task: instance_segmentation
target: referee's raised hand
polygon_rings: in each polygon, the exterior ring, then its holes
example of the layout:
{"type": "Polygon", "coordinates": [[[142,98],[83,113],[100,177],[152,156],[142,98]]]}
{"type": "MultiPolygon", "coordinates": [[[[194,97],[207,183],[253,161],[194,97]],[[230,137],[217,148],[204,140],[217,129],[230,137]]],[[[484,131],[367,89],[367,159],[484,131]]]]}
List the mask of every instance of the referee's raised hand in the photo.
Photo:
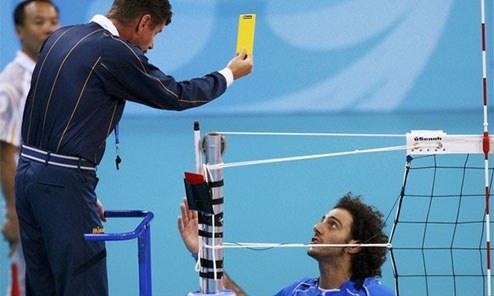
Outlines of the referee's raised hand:
{"type": "Polygon", "coordinates": [[[248,55],[247,56],[245,48],[238,53],[236,55],[228,64],[227,66],[232,72],[234,80],[242,77],[251,73],[253,69],[254,63],[253,59],[253,55],[248,55]]]}

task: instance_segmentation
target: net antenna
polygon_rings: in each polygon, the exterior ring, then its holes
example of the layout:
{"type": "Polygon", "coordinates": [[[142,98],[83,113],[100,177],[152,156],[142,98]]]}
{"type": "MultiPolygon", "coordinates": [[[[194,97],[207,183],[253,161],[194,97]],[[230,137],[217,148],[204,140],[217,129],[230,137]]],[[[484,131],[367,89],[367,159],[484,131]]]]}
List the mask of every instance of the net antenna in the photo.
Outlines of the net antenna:
{"type": "Polygon", "coordinates": [[[484,155],[485,191],[485,214],[486,236],[486,252],[487,260],[486,264],[487,276],[487,288],[488,296],[492,296],[491,279],[491,267],[490,238],[490,197],[489,174],[489,158],[490,146],[488,126],[488,103],[487,80],[487,60],[486,45],[485,0],[481,0],[481,17],[482,61],[482,78],[483,110],[483,151],[484,155]]]}
{"type": "Polygon", "coordinates": [[[487,258],[486,262],[487,276],[487,291],[489,296],[492,296],[491,287],[491,267],[490,238],[490,198],[489,175],[489,158],[490,146],[488,126],[488,103],[487,80],[487,64],[486,41],[485,4],[485,0],[481,0],[481,18],[482,62],[482,83],[483,105],[483,146],[485,179],[485,201],[486,247],[486,254],[487,258]]]}

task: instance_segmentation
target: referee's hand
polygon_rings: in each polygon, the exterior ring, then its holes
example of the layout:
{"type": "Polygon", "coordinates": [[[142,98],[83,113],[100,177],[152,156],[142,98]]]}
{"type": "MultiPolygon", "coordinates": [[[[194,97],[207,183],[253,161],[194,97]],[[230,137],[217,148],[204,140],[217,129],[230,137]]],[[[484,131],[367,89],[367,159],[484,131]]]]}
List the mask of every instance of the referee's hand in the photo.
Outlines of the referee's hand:
{"type": "Polygon", "coordinates": [[[100,217],[101,221],[106,222],[107,220],[104,213],[104,209],[103,205],[99,199],[97,199],[98,212],[99,212],[100,217]]]}
{"type": "Polygon", "coordinates": [[[234,80],[235,79],[237,79],[249,74],[252,72],[254,63],[253,59],[253,55],[248,55],[247,56],[245,48],[238,53],[236,55],[228,64],[227,66],[232,72],[234,80]]]}

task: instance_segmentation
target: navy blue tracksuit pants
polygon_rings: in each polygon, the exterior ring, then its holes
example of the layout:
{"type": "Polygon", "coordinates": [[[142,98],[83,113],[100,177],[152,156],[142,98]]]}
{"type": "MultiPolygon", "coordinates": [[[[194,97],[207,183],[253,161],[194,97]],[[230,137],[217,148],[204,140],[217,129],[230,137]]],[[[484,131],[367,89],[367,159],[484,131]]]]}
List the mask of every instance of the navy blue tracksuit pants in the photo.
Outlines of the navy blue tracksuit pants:
{"type": "Polygon", "coordinates": [[[108,289],[106,267],[106,250],[104,242],[84,241],[83,234],[88,233],[98,232],[103,230],[98,211],[95,189],[98,181],[95,171],[67,168],[45,164],[20,157],[16,179],[16,205],[19,219],[22,245],[26,260],[26,295],[59,296],[95,295],[100,296],[108,295],[108,289]],[[35,291],[32,286],[36,287],[35,291]]]}

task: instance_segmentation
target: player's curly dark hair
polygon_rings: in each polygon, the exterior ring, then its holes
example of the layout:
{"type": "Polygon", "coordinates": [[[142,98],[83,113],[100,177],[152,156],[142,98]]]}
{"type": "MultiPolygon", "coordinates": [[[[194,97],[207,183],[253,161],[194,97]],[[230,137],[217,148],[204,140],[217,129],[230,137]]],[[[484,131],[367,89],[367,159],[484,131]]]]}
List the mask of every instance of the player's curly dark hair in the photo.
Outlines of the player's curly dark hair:
{"type": "Polygon", "coordinates": [[[136,19],[141,17],[146,14],[151,15],[151,23],[154,27],[159,24],[163,24],[168,25],[171,21],[172,16],[171,5],[168,0],[114,0],[111,8],[107,15],[107,17],[116,19],[123,23],[130,23],[136,19]]]}
{"type": "MultiPolygon", "coordinates": [[[[383,214],[374,207],[363,203],[360,196],[356,196],[349,192],[338,201],[334,208],[346,209],[353,217],[353,223],[351,231],[351,239],[357,240],[360,243],[388,243],[388,237],[384,232],[385,223],[383,220],[383,214]]],[[[370,276],[381,277],[381,265],[385,262],[386,258],[387,249],[382,247],[362,247],[358,253],[353,257],[351,270],[353,277],[362,279],[370,276]]]]}

